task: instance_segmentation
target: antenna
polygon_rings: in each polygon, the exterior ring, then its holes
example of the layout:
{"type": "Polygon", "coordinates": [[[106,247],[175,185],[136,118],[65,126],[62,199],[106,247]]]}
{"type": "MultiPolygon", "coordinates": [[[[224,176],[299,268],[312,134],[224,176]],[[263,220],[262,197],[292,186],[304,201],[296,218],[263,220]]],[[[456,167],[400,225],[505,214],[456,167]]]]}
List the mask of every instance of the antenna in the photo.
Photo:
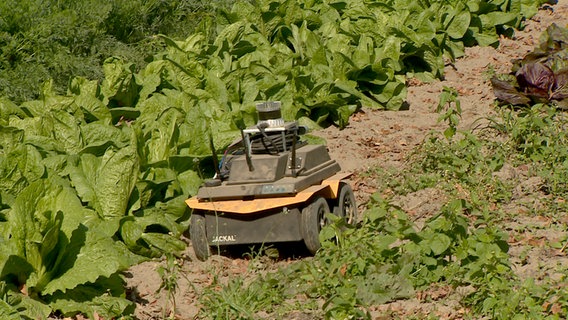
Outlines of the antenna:
{"type": "Polygon", "coordinates": [[[254,169],[251,158],[250,149],[250,143],[247,143],[248,139],[245,139],[245,135],[243,130],[246,128],[244,121],[241,116],[240,118],[233,116],[233,122],[237,127],[240,131],[241,135],[241,140],[243,143],[245,147],[245,156],[246,162],[250,172],[254,171],[254,169]]]}
{"type": "Polygon", "coordinates": [[[221,175],[219,166],[219,162],[217,157],[217,153],[214,144],[213,137],[211,132],[209,132],[209,141],[210,149],[212,153],[212,158],[215,170],[217,177],[220,177],[221,175]]]}

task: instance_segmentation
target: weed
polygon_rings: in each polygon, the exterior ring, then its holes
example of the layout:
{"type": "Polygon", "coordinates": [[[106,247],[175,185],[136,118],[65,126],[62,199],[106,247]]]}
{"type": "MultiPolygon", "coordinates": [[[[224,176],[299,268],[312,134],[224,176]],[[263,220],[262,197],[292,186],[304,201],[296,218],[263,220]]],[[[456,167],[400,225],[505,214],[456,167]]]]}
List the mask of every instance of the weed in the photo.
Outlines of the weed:
{"type": "Polygon", "coordinates": [[[258,319],[263,318],[262,313],[268,313],[275,312],[275,307],[285,308],[285,303],[283,300],[283,283],[278,283],[276,279],[266,278],[260,278],[253,282],[247,283],[240,277],[231,278],[227,284],[222,284],[216,275],[212,284],[202,294],[201,302],[204,306],[201,310],[201,316],[206,318],[219,319],[258,319]]]}
{"type": "Polygon", "coordinates": [[[165,265],[161,265],[157,268],[157,272],[161,278],[161,282],[160,286],[157,291],[158,292],[164,290],[167,295],[167,302],[166,306],[164,310],[164,319],[169,318],[175,318],[176,312],[176,293],[179,287],[178,285],[180,269],[180,266],[178,261],[174,255],[170,253],[165,253],[165,265]],[[171,303],[171,307],[169,306],[171,303]]]}
{"type": "Polygon", "coordinates": [[[485,67],[487,68],[482,72],[482,78],[484,81],[488,81],[492,78],[496,76],[497,73],[493,64],[489,64],[485,67]]]}
{"type": "Polygon", "coordinates": [[[448,128],[444,132],[444,136],[449,140],[454,137],[456,133],[458,124],[461,117],[462,110],[460,101],[458,98],[458,93],[456,89],[448,87],[444,87],[442,92],[439,98],[439,102],[435,111],[439,113],[444,112],[438,120],[439,122],[444,121],[448,124],[448,128]]]}

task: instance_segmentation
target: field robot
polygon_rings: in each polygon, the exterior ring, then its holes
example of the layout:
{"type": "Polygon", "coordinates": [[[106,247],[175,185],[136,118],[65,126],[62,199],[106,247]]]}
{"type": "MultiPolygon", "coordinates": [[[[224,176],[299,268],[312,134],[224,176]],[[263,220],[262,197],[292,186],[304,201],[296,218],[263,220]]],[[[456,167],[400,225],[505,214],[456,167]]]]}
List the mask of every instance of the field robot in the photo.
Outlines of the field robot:
{"type": "Polygon", "coordinates": [[[277,101],[257,103],[258,123],[241,131],[241,138],[229,146],[220,162],[215,177],[205,181],[196,195],[185,201],[192,210],[190,221],[189,234],[196,257],[203,261],[209,258],[212,248],[243,244],[256,244],[303,241],[308,250],[313,254],[320,248],[319,233],[327,221],[326,214],[332,213],[344,219],[348,224],[355,224],[359,217],[354,193],[346,179],[350,178],[350,173],[342,173],[339,164],[331,158],[325,146],[305,143],[300,137],[308,130],[296,122],[285,122],[281,116],[281,103],[277,101]]]}

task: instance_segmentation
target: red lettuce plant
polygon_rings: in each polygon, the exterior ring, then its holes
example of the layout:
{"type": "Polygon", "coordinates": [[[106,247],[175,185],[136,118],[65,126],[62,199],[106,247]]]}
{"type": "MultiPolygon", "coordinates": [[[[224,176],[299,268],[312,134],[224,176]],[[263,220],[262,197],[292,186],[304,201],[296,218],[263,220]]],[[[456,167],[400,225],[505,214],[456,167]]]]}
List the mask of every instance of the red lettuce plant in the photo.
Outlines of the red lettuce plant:
{"type": "Polygon", "coordinates": [[[529,53],[524,58],[515,61],[511,73],[494,77],[491,80],[495,96],[504,104],[519,105],[529,105],[535,103],[548,103],[568,110],[568,29],[553,24],[542,34],[540,45],[534,51],[529,53]]]}

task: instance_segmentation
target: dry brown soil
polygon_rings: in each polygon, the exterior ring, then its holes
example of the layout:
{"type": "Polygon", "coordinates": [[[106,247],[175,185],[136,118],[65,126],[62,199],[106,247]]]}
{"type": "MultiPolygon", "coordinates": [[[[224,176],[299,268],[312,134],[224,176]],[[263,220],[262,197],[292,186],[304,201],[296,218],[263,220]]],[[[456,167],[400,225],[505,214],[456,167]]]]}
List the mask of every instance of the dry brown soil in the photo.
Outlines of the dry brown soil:
{"type": "MultiPolygon", "coordinates": [[[[339,162],[344,171],[355,173],[352,183],[361,206],[378,187],[374,181],[365,178],[364,172],[375,167],[400,167],[411,150],[421,143],[429,131],[443,129],[444,125],[438,123],[439,114],[435,111],[443,86],[457,89],[463,112],[460,126],[464,129],[470,128],[479,119],[494,114],[494,96],[488,80],[489,70],[499,73],[509,73],[511,66],[511,60],[521,58],[538,44],[539,35],[552,23],[568,27],[568,0],[559,0],[557,4],[544,8],[532,19],[528,21],[525,29],[517,32],[513,39],[502,38],[499,48],[483,47],[468,48],[462,58],[447,66],[444,80],[426,84],[415,81],[409,84],[408,95],[409,111],[381,111],[364,108],[353,116],[348,125],[343,131],[331,126],[314,134],[326,138],[331,156],[339,162]]],[[[184,260],[179,258],[178,289],[176,295],[176,319],[195,319],[199,310],[197,298],[203,288],[212,283],[213,275],[226,279],[234,275],[254,275],[249,265],[253,260],[234,256],[214,256],[206,262],[197,261],[189,244],[184,260]]],[[[127,285],[131,291],[131,296],[137,305],[135,316],[139,319],[163,319],[172,315],[166,292],[158,290],[162,281],[156,270],[165,261],[150,261],[131,268],[127,274],[127,285]]],[[[433,306],[416,300],[411,302],[407,300],[377,307],[373,314],[378,316],[386,310],[403,310],[401,314],[414,314],[434,309],[441,318],[459,318],[459,306],[450,304],[433,306]]],[[[422,214],[433,213],[442,203],[441,195],[434,190],[423,190],[399,200],[404,209],[418,211],[422,214]]],[[[530,277],[538,270],[542,271],[541,257],[546,253],[537,250],[533,252],[535,261],[531,263],[526,261],[516,269],[530,277]]],[[[534,217],[526,223],[543,229],[541,237],[533,238],[533,242],[555,236],[545,233],[548,221],[534,217]]],[[[297,258],[292,252],[287,259],[273,263],[275,268],[296,259],[310,259],[306,257],[297,258]]],[[[523,248],[522,239],[512,244],[511,252],[513,256],[523,248]]],[[[559,263],[568,265],[568,260],[565,255],[552,259],[551,264],[559,263]]]]}

